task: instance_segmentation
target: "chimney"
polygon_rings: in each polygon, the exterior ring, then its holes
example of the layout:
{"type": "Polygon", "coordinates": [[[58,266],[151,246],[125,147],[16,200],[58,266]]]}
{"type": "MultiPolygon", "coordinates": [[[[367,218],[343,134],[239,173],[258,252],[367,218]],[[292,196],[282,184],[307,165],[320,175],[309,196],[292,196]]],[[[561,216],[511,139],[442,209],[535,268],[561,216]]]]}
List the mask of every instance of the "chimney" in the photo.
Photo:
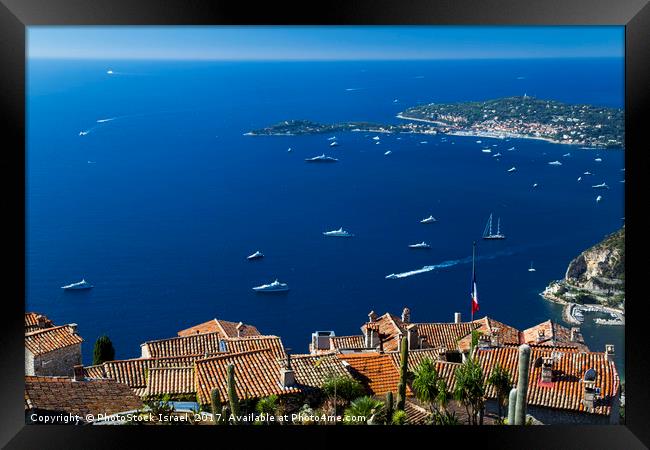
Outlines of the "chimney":
{"type": "MultiPolygon", "coordinates": [[[[291,354],[287,353],[287,361],[286,366],[282,368],[280,372],[281,378],[282,387],[285,388],[291,387],[296,384],[295,373],[291,366],[291,354]]],[[[291,350],[292,349],[286,348],[287,352],[291,350]]]]}
{"type": "Polygon", "coordinates": [[[241,322],[239,322],[236,326],[237,333],[237,337],[242,337],[243,330],[244,328],[244,324],[241,322]]]}
{"type": "Polygon", "coordinates": [[[486,333],[480,333],[478,337],[478,348],[489,348],[491,345],[491,336],[486,333]]]}
{"type": "Polygon", "coordinates": [[[409,350],[417,349],[419,344],[418,329],[417,325],[413,324],[407,327],[407,337],[409,350]]]}
{"type": "Polygon", "coordinates": [[[542,358],[541,377],[541,381],[544,383],[550,383],[553,381],[552,377],[553,361],[552,357],[546,356],[542,358]]]}
{"type": "Polygon", "coordinates": [[[605,347],[605,354],[608,361],[613,362],[614,360],[614,353],[615,355],[614,348],[615,350],[614,345],[610,344],[606,344],[605,347]]]}
{"type": "Polygon", "coordinates": [[[36,317],[37,323],[37,325],[39,329],[43,329],[46,328],[46,321],[45,316],[41,315],[39,315],[36,317]]]}
{"type": "Polygon", "coordinates": [[[461,313],[459,312],[455,312],[454,315],[454,323],[461,323],[461,313]]]}
{"type": "Polygon", "coordinates": [[[369,323],[366,327],[366,348],[376,348],[379,344],[379,332],[377,324],[373,323],[369,323]]]}
{"type": "Polygon", "coordinates": [[[583,406],[588,412],[592,411],[595,405],[597,399],[595,383],[596,377],[596,372],[592,367],[585,372],[583,379],[583,406]]]}
{"type": "Polygon", "coordinates": [[[75,323],[70,323],[72,324],[68,324],[69,329],[71,334],[76,335],[77,333],[77,324],[75,323]]]}
{"type": "Polygon", "coordinates": [[[572,327],[570,331],[570,340],[573,342],[577,342],[580,336],[580,328],[578,327],[572,327]]]}
{"type": "Polygon", "coordinates": [[[74,365],[73,368],[73,375],[74,373],[73,381],[84,381],[85,378],[84,375],[83,365],[74,365]]]}
{"type": "Polygon", "coordinates": [[[410,309],[407,307],[405,307],[402,312],[401,320],[405,323],[409,323],[410,321],[410,309]]]}
{"type": "Polygon", "coordinates": [[[369,320],[367,321],[371,322],[375,322],[377,320],[377,316],[375,312],[373,311],[371,311],[368,315],[369,320]]]}
{"type": "Polygon", "coordinates": [[[543,329],[538,329],[538,334],[536,340],[537,343],[541,342],[545,340],[545,330],[543,329]]]}
{"type": "Polygon", "coordinates": [[[446,348],[439,348],[438,351],[438,360],[442,361],[446,361],[447,359],[446,348]]]}

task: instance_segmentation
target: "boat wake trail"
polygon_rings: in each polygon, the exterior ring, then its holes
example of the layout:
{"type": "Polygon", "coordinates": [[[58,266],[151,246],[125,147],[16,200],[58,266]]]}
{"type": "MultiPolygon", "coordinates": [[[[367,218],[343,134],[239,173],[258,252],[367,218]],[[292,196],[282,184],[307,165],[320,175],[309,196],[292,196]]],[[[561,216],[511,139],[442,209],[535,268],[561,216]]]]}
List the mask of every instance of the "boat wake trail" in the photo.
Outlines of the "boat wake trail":
{"type": "MultiPolygon", "coordinates": [[[[435,270],[473,262],[472,261],[472,257],[470,256],[465,258],[445,261],[438,264],[425,266],[420,269],[394,274],[396,273],[385,276],[386,279],[396,279],[405,278],[423,273],[430,272],[435,270]]],[[[489,255],[485,255],[476,257],[476,260],[487,260],[494,259],[499,257],[515,255],[515,249],[511,250],[506,250],[489,255]]]]}

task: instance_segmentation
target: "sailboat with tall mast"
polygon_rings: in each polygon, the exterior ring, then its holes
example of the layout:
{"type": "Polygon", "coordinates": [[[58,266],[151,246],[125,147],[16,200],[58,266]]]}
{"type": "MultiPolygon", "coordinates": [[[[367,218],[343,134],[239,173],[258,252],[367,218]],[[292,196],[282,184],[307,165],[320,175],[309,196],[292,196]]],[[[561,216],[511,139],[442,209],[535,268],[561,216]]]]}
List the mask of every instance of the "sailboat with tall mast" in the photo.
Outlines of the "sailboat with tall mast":
{"type": "Polygon", "coordinates": [[[494,214],[490,214],[489,218],[483,233],[483,239],[490,240],[496,240],[505,239],[505,235],[501,233],[500,228],[500,217],[498,218],[497,223],[497,229],[496,233],[493,233],[492,223],[493,215],[494,214]]]}

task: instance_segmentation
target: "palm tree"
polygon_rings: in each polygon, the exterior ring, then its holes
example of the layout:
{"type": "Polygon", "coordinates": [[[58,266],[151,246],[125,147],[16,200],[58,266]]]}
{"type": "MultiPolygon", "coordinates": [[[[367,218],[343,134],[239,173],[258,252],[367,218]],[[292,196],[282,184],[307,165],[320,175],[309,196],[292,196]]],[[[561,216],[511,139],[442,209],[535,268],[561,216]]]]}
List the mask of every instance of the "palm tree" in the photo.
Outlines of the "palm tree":
{"type": "Polygon", "coordinates": [[[434,364],[429,358],[425,358],[414,371],[414,378],[411,385],[411,388],[417,399],[425,403],[429,404],[432,413],[437,412],[437,407],[439,391],[439,382],[440,380],[434,364]]]}
{"type": "Polygon", "coordinates": [[[455,372],[456,384],[454,390],[454,398],[463,404],[468,415],[468,424],[478,425],[477,415],[483,411],[485,390],[483,382],[482,367],[470,356],[455,372]]]}
{"type": "Polygon", "coordinates": [[[352,425],[358,425],[374,423],[383,423],[385,410],[383,402],[368,396],[360,397],[351,402],[349,407],[346,409],[344,414],[345,418],[344,423],[352,425]]]}
{"type": "MultiPolygon", "coordinates": [[[[261,398],[257,403],[255,408],[258,413],[270,417],[271,416],[275,416],[278,406],[278,399],[277,395],[272,395],[267,397],[261,398]]],[[[266,421],[266,424],[270,424],[275,423],[274,421],[266,421]]]]}
{"type": "Polygon", "coordinates": [[[507,400],[512,384],[509,372],[498,363],[497,363],[493,369],[487,381],[487,383],[495,388],[497,396],[498,412],[499,417],[501,417],[503,409],[506,405],[507,400]]]}

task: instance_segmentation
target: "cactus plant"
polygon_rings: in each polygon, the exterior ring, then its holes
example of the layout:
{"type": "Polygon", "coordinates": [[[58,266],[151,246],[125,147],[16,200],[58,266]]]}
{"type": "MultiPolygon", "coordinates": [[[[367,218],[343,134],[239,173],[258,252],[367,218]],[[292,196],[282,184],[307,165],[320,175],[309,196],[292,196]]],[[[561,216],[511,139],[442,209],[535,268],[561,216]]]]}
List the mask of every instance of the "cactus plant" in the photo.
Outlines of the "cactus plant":
{"type": "Polygon", "coordinates": [[[509,394],[508,409],[507,423],[510,425],[514,425],[515,417],[515,411],[517,395],[517,390],[516,388],[512,388],[509,394]]]}
{"type": "Polygon", "coordinates": [[[237,396],[236,389],[235,371],[234,365],[231,364],[227,366],[227,379],[228,397],[230,405],[230,410],[231,418],[234,417],[233,421],[234,425],[238,423],[238,418],[240,415],[240,409],[239,400],[237,396]]]}
{"type": "Polygon", "coordinates": [[[404,410],[406,399],[406,386],[408,371],[408,341],[406,337],[403,337],[401,343],[400,373],[400,379],[398,387],[398,392],[396,408],[398,410],[404,410]]]}
{"type": "Polygon", "coordinates": [[[522,344],[519,348],[518,375],[517,389],[514,424],[517,425],[525,425],[526,417],[526,409],[529,367],[531,348],[526,344],[522,344]]]}
{"type": "Polygon", "coordinates": [[[222,405],[219,392],[216,388],[211,391],[211,409],[213,416],[213,425],[220,425],[224,424],[222,405]]]}
{"type": "Polygon", "coordinates": [[[390,391],[386,393],[386,398],[385,403],[387,423],[389,423],[392,419],[394,407],[393,398],[393,393],[390,391]]]}

